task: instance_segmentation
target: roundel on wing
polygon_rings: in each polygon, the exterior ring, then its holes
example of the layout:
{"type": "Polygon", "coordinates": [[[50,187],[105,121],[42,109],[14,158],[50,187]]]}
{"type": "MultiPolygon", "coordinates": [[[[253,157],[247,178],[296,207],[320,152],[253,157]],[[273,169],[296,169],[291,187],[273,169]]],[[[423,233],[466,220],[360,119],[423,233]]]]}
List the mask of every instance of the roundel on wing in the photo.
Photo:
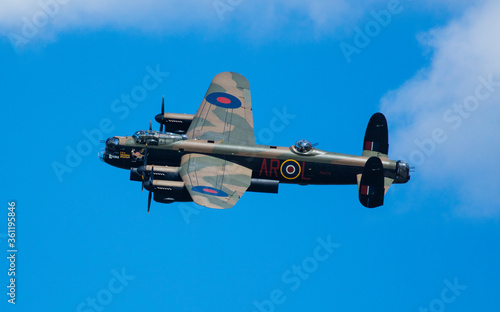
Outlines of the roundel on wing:
{"type": "Polygon", "coordinates": [[[301,172],[301,168],[298,162],[290,159],[283,162],[280,168],[281,173],[284,178],[289,179],[293,179],[297,178],[300,174],[301,172]]]}
{"type": "Polygon", "coordinates": [[[192,188],[192,191],[215,196],[224,197],[228,197],[228,194],[223,191],[219,189],[214,188],[209,186],[196,186],[192,188]]]}
{"type": "Polygon", "coordinates": [[[229,109],[235,109],[241,107],[242,104],[240,100],[236,97],[230,94],[222,92],[214,92],[206,96],[206,101],[210,103],[211,104],[221,107],[229,109]]]}

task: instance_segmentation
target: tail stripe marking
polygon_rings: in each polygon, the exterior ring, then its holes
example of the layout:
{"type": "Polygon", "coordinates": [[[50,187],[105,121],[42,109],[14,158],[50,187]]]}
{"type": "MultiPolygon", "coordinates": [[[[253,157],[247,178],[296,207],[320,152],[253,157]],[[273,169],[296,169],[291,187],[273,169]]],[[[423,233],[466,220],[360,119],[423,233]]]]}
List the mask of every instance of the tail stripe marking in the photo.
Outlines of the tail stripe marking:
{"type": "Polygon", "coordinates": [[[365,142],[364,150],[374,151],[378,151],[379,146],[378,142],[368,141],[365,142]]]}

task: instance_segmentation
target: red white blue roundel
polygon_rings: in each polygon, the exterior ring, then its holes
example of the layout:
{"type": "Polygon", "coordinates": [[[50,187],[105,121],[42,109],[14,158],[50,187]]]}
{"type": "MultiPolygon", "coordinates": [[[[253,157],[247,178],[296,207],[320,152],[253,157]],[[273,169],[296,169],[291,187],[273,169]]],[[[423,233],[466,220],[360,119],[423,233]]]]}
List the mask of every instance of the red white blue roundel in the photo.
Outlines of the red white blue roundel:
{"type": "Polygon", "coordinates": [[[301,168],[298,162],[290,159],[283,162],[280,168],[281,173],[285,179],[293,179],[297,178],[300,174],[301,172],[301,168]]]}
{"type": "Polygon", "coordinates": [[[211,104],[221,107],[229,109],[235,109],[241,107],[242,104],[240,100],[236,97],[230,94],[222,92],[214,92],[206,96],[206,100],[211,104]]]}
{"type": "Polygon", "coordinates": [[[208,186],[196,186],[192,188],[192,191],[215,196],[224,197],[228,197],[228,194],[221,190],[208,186]]]}

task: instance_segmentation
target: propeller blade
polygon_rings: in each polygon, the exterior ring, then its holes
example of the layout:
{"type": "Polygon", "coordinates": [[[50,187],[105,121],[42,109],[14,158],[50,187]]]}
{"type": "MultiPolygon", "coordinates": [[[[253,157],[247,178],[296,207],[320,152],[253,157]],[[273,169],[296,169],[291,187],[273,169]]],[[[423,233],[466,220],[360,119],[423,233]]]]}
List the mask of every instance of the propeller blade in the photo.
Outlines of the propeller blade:
{"type": "Polygon", "coordinates": [[[152,167],[149,179],[150,184],[149,184],[151,188],[150,188],[148,198],[148,213],[150,212],[150,208],[151,204],[152,193],[151,189],[153,186],[153,181],[154,169],[154,165],[152,165],[152,167]]]}
{"type": "MultiPolygon", "coordinates": [[[[162,117],[164,114],[164,96],[162,96],[162,100],[161,113],[162,117]]],[[[160,123],[160,132],[163,132],[163,125],[164,127],[163,123],[160,123]]]]}
{"type": "Polygon", "coordinates": [[[161,114],[164,114],[164,94],[162,97],[162,103],[161,114]]]}
{"type": "Polygon", "coordinates": [[[148,213],[150,212],[151,200],[152,196],[152,192],[150,191],[149,190],[148,201],[148,213]]]}
{"type": "Polygon", "coordinates": [[[148,152],[147,147],[147,142],[146,145],[144,152],[144,171],[143,169],[141,174],[142,178],[142,191],[144,190],[145,174],[145,173],[147,169],[147,156],[148,152]]]}
{"type": "Polygon", "coordinates": [[[150,119],[149,131],[152,131],[152,124],[150,119]]]}

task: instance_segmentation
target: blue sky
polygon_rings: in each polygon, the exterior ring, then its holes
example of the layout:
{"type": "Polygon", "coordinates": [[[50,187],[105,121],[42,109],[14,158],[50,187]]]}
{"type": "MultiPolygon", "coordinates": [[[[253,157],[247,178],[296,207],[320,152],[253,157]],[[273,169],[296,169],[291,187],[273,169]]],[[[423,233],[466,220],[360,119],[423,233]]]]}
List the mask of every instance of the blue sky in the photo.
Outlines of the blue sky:
{"type": "Polygon", "coordinates": [[[9,305],[6,294],[0,305],[2,311],[102,311],[424,311],[495,311],[498,306],[500,200],[497,196],[499,167],[495,165],[498,153],[500,67],[498,35],[500,6],[494,1],[357,1],[355,5],[343,0],[329,1],[146,1],[139,5],[125,1],[25,1],[5,1],[0,4],[0,78],[2,129],[7,146],[2,193],[5,217],[0,236],[3,250],[1,285],[8,286],[6,228],[8,201],[15,201],[17,217],[16,306],[9,305]],[[367,122],[372,114],[381,110],[389,121],[390,158],[408,160],[417,168],[409,184],[392,186],[382,207],[370,210],[359,205],[356,186],[307,186],[281,185],[279,195],[246,193],[234,208],[222,211],[202,208],[190,203],[154,204],[147,215],[147,192],[141,193],[139,183],[129,181],[129,172],[100,163],[96,153],[105,146],[94,141],[147,128],[158,112],[164,94],[167,112],[195,113],[214,75],[227,70],[242,73],[251,83],[256,138],[259,144],[292,145],[298,138],[318,142],[321,149],[359,155],[367,122]],[[124,112],[123,99],[129,96],[138,104],[124,112]],[[284,125],[278,132],[271,126],[277,117],[284,125]],[[144,89],[145,78],[152,87],[144,89]]]}

